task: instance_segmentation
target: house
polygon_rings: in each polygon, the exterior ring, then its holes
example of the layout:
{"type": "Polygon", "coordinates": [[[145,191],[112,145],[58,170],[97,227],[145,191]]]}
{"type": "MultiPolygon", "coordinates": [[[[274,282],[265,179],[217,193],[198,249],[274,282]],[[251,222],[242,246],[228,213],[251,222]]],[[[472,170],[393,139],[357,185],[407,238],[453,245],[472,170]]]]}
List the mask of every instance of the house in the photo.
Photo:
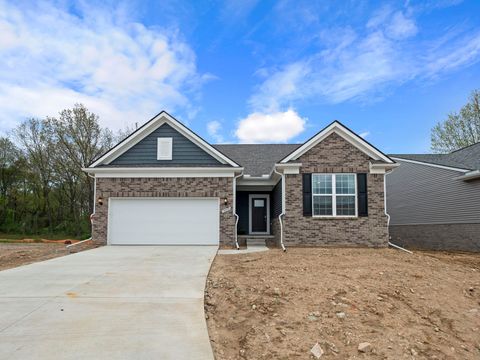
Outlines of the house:
{"type": "Polygon", "coordinates": [[[390,235],[393,243],[407,247],[440,250],[480,251],[480,142],[448,154],[403,154],[391,155],[401,166],[392,173],[386,176],[387,190],[387,209],[390,216],[390,235]]]}
{"type": "Polygon", "coordinates": [[[388,230],[384,198],[384,174],[398,164],[336,120],[303,144],[249,145],[211,145],[166,112],[161,112],[83,170],[95,178],[95,211],[92,217],[92,238],[99,244],[190,244],[234,246],[259,238],[280,246],[352,245],[376,247],[387,246],[388,230]]]}

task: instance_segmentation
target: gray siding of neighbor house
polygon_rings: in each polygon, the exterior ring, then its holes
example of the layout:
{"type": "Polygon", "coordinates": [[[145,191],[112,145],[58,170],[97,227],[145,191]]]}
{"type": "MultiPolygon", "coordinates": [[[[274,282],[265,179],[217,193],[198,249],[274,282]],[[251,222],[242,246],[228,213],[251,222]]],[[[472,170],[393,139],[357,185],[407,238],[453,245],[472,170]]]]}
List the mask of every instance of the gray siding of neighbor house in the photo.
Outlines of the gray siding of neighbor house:
{"type": "Polygon", "coordinates": [[[128,166],[130,165],[141,166],[224,166],[220,162],[207,153],[188,139],[178,132],[168,124],[164,124],[143,139],[138,143],[114,160],[108,165],[121,165],[128,166]],[[173,138],[173,145],[172,160],[157,160],[157,137],[169,137],[173,138]]]}
{"type": "Polygon", "coordinates": [[[433,167],[427,165],[415,164],[398,160],[401,166],[386,176],[387,196],[387,211],[390,216],[389,234],[393,243],[410,248],[438,250],[480,251],[480,180],[466,182],[455,178],[462,174],[461,172],[433,167]]]}
{"type": "Polygon", "coordinates": [[[467,182],[453,178],[463,175],[460,172],[424,165],[410,163],[399,160],[400,166],[391,173],[386,176],[387,198],[387,211],[391,218],[390,225],[422,224],[469,223],[480,223],[480,180],[467,182]]]}

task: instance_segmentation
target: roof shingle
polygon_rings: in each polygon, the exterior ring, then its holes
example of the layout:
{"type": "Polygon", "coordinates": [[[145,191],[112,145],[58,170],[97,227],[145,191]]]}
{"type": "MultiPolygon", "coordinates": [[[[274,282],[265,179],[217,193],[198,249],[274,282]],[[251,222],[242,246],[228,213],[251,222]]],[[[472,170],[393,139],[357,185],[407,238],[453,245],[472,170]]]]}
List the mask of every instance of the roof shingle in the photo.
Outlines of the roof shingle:
{"type": "Polygon", "coordinates": [[[455,151],[447,154],[392,154],[388,156],[394,157],[430,163],[434,164],[471,170],[475,170],[480,169],[480,142],[455,151]]]}
{"type": "Polygon", "coordinates": [[[281,160],[303,144],[223,144],[221,145],[212,145],[218,150],[230,158],[237,163],[245,168],[244,173],[253,176],[260,176],[268,174],[272,171],[274,164],[281,160]]]}

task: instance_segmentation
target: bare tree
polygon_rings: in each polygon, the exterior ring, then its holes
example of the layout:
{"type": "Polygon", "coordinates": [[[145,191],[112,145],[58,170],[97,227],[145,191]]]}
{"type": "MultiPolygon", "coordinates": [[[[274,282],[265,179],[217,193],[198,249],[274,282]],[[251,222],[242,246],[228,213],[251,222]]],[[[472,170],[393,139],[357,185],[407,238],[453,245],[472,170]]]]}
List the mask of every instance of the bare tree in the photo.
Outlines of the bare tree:
{"type": "MultiPolygon", "coordinates": [[[[86,167],[90,164],[103,153],[112,146],[113,138],[111,131],[101,128],[98,120],[98,116],[90,112],[83,104],[75,104],[74,108],[61,111],[59,118],[49,118],[53,126],[59,152],[57,156],[58,160],[59,176],[65,180],[67,185],[70,198],[69,201],[73,204],[76,200],[78,190],[75,185],[79,183],[84,183],[89,191],[79,193],[83,198],[78,200],[83,204],[88,203],[88,212],[93,211],[93,180],[84,173],[81,169],[86,167]]],[[[72,206],[71,211],[75,211],[72,206]]]]}
{"type": "Polygon", "coordinates": [[[458,113],[456,112],[449,114],[446,120],[437,124],[432,130],[431,135],[431,147],[433,152],[440,153],[446,153],[474,144],[480,141],[480,90],[474,90],[471,95],[467,104],[462,107],[458,113]]]}

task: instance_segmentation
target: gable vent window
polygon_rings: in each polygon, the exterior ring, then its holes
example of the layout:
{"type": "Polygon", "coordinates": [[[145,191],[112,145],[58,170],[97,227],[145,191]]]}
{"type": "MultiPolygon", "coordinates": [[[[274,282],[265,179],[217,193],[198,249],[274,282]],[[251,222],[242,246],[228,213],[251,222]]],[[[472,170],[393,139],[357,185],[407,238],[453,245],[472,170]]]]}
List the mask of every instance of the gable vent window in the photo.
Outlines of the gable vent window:
{"type": "Polygon", "coordinates": [[[157,160],[172,160],[172,149],[173,139],[171,138],[157,138],[157,160]]]}

